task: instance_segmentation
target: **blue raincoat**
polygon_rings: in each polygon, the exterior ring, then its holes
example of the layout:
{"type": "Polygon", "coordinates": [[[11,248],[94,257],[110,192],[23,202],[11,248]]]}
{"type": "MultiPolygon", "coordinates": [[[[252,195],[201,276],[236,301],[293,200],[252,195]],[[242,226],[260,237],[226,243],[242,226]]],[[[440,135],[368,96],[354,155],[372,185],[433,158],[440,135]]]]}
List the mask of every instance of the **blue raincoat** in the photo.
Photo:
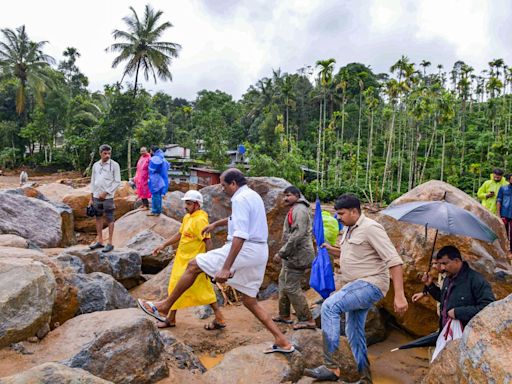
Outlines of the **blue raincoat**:
{"type": "Polygon", "coordinates": [[[164,154],[162,150],[158,149],[151,158],[149,165],[149,178],[148,183],[150,191],[152,195],[159,194],[163,195],[167,192],[169,183],[168,175],[168,171],[170,167],[169,162],[165,159],[164,154]]]}

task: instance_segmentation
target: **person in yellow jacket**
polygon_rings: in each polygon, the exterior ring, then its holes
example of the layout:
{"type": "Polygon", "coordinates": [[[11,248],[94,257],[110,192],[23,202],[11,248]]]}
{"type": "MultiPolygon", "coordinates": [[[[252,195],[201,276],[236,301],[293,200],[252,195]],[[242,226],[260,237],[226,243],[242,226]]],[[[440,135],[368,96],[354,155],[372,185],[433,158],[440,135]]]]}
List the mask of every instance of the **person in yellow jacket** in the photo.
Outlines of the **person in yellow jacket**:
{"type": "MultiPolygon", "coordinates": [[[[209,234],[202,235],[203,229],[208,226],[209,222],[207,213],[201,209],[203,198],[200,192],[190,189],[181,200],[185,202],[185,208],[187,212],[183,219],[179,232],[175,234],[164,243],[156,248],[152,253],[156,254],[168,246],[179,241],[168,286],[168,294],[170,294],[185,271],[189,262],[194,259],[200,253],[204,253],[211,248],[211,239],[209,234]]],[[[210,330],[225,328],[225,320],[218,306],[216,296],[211,282],[205,273],[201,273],[190,288],[172,305],[169,315],[157,312],[161,302],[152,302],[138,299],[139,308],[159,321],[158,328],[172,327],[176,326],[176,315],[177,309],[194,306],[211,305],[216,318],[211,322],[205,325],[205,329],[210,330]]]]}
{"type": "Polygon", "coordinates": [[[507,185],[507,181],[503,177],[504,172],[500,169],[496,168],[491,176],[491,179],[484,182],[477,192],[477,196],[479,200],[481,200],[483,206],[496,215],[497,213],[497,208],[496,201],[499,190],[501,186],[507,185]]]}

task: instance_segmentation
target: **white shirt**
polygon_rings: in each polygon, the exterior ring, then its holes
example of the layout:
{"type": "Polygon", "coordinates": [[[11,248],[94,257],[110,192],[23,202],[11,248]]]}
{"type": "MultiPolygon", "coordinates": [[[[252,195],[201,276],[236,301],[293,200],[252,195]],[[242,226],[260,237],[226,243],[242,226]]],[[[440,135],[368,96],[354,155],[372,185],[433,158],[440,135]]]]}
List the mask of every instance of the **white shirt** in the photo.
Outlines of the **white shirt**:
{"type": "Polygon", "coordinates": [[[231,199],[232,209],[232,213],[228,221],[228,233],[227,240],[232,241],[233,237],[238,237],[250,242],[261,243],[266,243],[268,238],[268,226],[266,217],[266,213],[263,201],[260,195],[245,184],[237,190],[231,199]]]}
{"type": "Polygon", "coordinates": [[[119,164],[115,161],[111,159],[104,163],[100,160],[95,163],[92,168],[91,179],[91,192],[96,199],[103,192],[107,192],[106,199],[114,198],[115,192],[120,185],[121,180],[119,164]]]}

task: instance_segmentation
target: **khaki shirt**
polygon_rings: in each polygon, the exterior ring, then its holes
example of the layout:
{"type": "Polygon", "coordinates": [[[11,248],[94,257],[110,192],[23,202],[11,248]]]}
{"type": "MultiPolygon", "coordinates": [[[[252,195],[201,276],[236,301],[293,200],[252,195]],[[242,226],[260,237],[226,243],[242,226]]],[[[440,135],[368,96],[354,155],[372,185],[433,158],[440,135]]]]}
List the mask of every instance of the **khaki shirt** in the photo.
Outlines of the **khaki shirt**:
{"type": "Polygon", "coordinates": [[[368,218],[362,213],[355,225],[347,228],[342,237],[340,246],[341,250],[340,259],[341,278],[344,284],[357,280],[362,280],[370,283],[378,287],[385,296],[389,288],[389,283],[390,277],[389,268],[403,264],[402,260],[382,226],[374,220],[368,218]]]}

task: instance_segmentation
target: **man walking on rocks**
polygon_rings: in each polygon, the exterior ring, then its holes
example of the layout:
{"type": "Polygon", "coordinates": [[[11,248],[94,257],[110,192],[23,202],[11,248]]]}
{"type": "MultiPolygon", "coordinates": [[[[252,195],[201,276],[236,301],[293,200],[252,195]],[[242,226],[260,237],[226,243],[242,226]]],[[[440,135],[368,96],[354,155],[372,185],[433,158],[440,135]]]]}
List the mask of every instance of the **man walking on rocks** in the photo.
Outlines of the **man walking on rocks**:
{"type": "Polygon", "coordinates": [[[306,270],[311,267],[314,256],[314,249],[312,239],[312,223],[309,208],[309,204],[301,195],[300,190],[293,185],[284,189],[284,202],[290,209],[284,220],[283,231],[283,245],[274,258],[275,263],[282,263],[279,279],[279,315],[272,318],[274,322],[292,324],[290,309],[292,305],[299,321],[293,326],[293,330],[304,329],[316,329],[316,324],[312,317],[306,298],[302,290],[302,284],[305,278],[306,270]]]}
{"type": "Polygon", "coordinates": [[[332,381],[337,381],[342,373],[334,357],[339,348],[340,328],[340,315],[345,312],[346,322],[345,331],[361,377],[361,383],[372,383],[365,336],[365,323],[368,310],[385,296],[389,288],[390,274],[393,281],[395,313],[402,314],[407,310],[408,304],[404,294],[403,283],[402,261],[384,229],[380,224],[361,213],[360,202],[354,195],[346,194],[339,197],[334,205],[339,217],[347,228],[341,240],[341,248],[340,263],[341,275],[344,286],[324,301],[321,313],[325,365],[303,371],[305,375],[321,380],[332,381]]]}
{"type": "Polygon", "coordinates": [[[194,260],[190,261],[185,272],[170,295],[157,309],[160,313],[167,313],[174,304],[193,283],[203,271],[220,283],[225,282],[242,293],[242,302],[265,327],[271,332],[275,339],[275,344],[264,353],[280,352],[285,353],[292,353],[295,349],[266,312],[257,301],[256,297],[264,277],[268,254],[268,229],[264,204],[260,196],[246,185],[246,180],[242,172],[233,168],[224,172],[220,178],[221,184],[225,193],[231,197],[232,211],[231,217],[219,220],[209,225],[202,232],[206,234],[219,226],[228,226],[227,242],[223,247],[200,254],[194,260]]]}
{"type": "Polygon", "coordinates": [[[91,176],[91,194],[89,206],[94,206],[96,223],[97,241],[89,247],[93,250],[103,248],[102,252],[109,252],[113,250],[112,242],[114,231],[114,213],[115,209],[114,200],[114,195],[121,182],[120,168],[118,163],[111,159],[111,155],[112,149],[108,144],[102,144],[99,149],[101,159],[93,164],[91,176]],[[103,234],[102,234],[104,222],[104,217],[108,225],[108,230],[109,236],[107,246],[103,245],[103,234]]]}

